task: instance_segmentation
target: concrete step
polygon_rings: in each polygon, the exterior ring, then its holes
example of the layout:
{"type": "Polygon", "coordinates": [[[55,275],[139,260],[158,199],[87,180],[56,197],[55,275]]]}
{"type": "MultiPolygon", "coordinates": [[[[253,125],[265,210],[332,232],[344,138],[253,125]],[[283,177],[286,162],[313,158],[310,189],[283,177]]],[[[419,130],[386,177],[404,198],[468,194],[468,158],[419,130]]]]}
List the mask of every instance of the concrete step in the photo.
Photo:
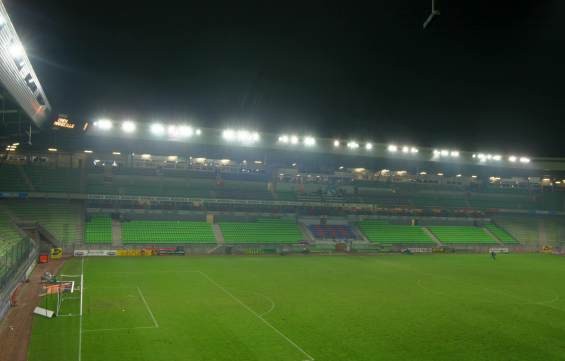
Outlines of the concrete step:
{"type": "Polygon", "coordinates": [[[122,238],[122,225],[120,221],[115,219],[112,219],[112,246],[121,246],[123,245],[122,238]]]}
{"type": "Polygon", "coordinates": [[[426,234],[428,234],[433,241],[439,246],[443,246],[442,244],[436,236],[426,227],[422,227],[422,228],[426,234]]]}
{"type": "Polygon", "coordinates": [[[222,245],[225,243],[223,234],[219,225],[217,224],[212,224],[212,228],[217,242],[218,244],[222,245]]]}
{"type": "Polygon", "coordinates": [[[489,230],[485,227],[482,227],[483,230],[488,234],[500,245],[504,245],[504,243],[489,230]]]}

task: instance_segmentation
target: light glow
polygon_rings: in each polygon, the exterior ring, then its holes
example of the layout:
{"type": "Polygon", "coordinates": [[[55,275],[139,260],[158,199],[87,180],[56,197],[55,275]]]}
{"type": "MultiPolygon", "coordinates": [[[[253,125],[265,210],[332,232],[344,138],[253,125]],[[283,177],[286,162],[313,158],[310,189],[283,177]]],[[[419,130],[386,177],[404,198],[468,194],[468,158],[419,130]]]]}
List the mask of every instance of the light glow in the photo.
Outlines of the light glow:
{"type": "Polygon", "coordinates": [[[160,136],[164,134],[165,132],[165,128],[163,124],[159,123],[154,123],[150,125],[150,132],[155,135],[160,136]]]}
{"type": "Polygon", "coordinates": [[[113,125],[113,124],[112,120],[108,119],[99,119],[93,123],[94,127],[95,127],[101,130],[108,130],[112,129],[113,125]]]}
{"type": "Polygon", "coordinates": [[[366,142],[365,149],[369,151],[373,149],[373,144],[371,143],[367,143],[366,142]]]}
{"type": "Polygon", "coordinates": [[[303,141],[305,146],[310,147],[315,146],[316,144],[316,139],[314,137],[310,136],[306,136],[303,141]]]}
{"type": "Polygon", "coordinates": [[[127,120],[122,123],[121,129],[126,133],[131,133],[135,132],[136,128],[136,124],[132,121],[127,120]]]}
{"type": "Polygon", "coordinates": [[[347,143],[347,147],[351,149],[357,149],[359,148],[359,144],[355,141],[351,141],[347,143]]]}
{"type": "Polygon", "coordinates": [[[396,145],[392,144],[390,145],[388,145],[387,150],[392,153],[396,153],[398,151],[398,147],[396,145]]]}

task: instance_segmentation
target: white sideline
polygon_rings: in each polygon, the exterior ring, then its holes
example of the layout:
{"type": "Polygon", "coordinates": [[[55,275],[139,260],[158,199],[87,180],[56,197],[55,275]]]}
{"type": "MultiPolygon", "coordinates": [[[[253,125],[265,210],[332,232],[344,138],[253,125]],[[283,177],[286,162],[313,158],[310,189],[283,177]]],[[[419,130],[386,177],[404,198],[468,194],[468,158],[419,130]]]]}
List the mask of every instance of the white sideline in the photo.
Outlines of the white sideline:
{"type": "Polygon", "coordinates": [[[218,288],[235,301],[265,324],[283,338],[290,344],[294,347],[304,355],[308,357],[309,361],[314,361],[314,358],[305,351],[293,341],[289,338],[283,333],[257,313],[226,289],[210,277],[205,273],[201,271],[196,271],[199,273],[218,288]]]}
{"type": "Polygon", "coordinates": [[[79,323],[79,333],[78,354],[78,361],[81,361],[82,347],[82,334],[83,312],[83,307],[84,285],[84,257],[82,257],[81,262],[81,284],[80,305],[80,309],[79,316],[80,314],[79,323]]]}
{"type": "Polygon", "coordinates": [[[155,317],[148,304],[139,287],[136,287],[139,294],[147,310],[150,315],[155,327],[155,328],[159,328],[159,325],[155,317]]]}

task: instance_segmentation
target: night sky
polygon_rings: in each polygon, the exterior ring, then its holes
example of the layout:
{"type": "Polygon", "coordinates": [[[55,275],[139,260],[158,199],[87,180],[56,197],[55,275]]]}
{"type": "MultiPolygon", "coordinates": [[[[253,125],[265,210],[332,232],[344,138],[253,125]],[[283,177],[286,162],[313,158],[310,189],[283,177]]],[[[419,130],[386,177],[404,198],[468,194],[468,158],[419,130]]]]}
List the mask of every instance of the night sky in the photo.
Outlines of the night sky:
{"type": "Polygon", "coordinates": [[[105,114],[119,120],[128,117],[141,121],[190,119],[199,126],[214,127],[237,124],[274,132],[296,130],[322,136],[354,136],[361,140],[408,142],[422,146],[450,146],[465,150],[516,152],[533,155],[565,156],[562,144],[565,114],[565,1],[445,1],[437,3],[442,13],[425,31],[421,27],[430,10],[431,0],[373,1],[371,6],[351,2],[327,3],[309,1],[291,2],[156,2],[99,1],[95,2],[28,0],[3,0],[55,111],[68,114],[75,120],[92,120],[105,114]]]}

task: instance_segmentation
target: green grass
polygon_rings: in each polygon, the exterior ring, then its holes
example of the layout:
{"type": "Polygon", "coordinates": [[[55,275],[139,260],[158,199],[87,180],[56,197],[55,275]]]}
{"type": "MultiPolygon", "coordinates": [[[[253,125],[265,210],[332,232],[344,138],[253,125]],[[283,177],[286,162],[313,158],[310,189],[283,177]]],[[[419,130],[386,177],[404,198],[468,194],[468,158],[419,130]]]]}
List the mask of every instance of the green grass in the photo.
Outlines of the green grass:
{"type": "MultiPolygon", "coordinates": [[[[547,255],[500,255],[495,262],[487,254],[410,256],[400,255],[345,257],[184,257],[88,258],[85,262],[84,316],[82,322],[82,361],[155,360],[273,360],[300,361],[310,359],[302,350],[317,360],[371,361],[376,360],[565,360],[565,283],[561,281],[565,270],[565,258],[547,255]]],[[[78,360],[80,317],[65,317],[49,320],[35,317],[29,361],[78,360]]],[[[64,273],[79,272],[80,260],[74,259],[66,263],[64,273]]],[[[69,310],[78,306],[68,303],[69,310]]]]}

